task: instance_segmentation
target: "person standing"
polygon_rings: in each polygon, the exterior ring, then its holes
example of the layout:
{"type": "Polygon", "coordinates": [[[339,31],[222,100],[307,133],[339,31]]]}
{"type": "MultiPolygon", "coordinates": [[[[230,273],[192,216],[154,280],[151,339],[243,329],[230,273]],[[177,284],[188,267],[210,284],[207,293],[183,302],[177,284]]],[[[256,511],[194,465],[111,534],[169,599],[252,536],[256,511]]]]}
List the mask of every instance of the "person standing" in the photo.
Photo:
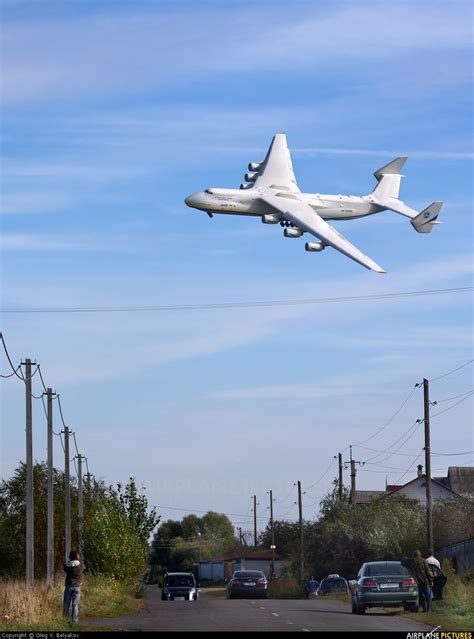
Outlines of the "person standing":
{"type": "Polygon", "coordinates": [[[429,566],[432,573],[433,583],[433,600],[443,600],[443,595],[442,590],[445,585],[447,580],[447,576],[443,571],[440,564],[439,560],[436,559],[432,550],[429,550],[427,559],[426,560],[429,566]]]}
{"type": "Polygon", "coordinates": [[[68,561],[64,563],[64,570],[66,574],[63,603],[63,618],[69,618],[69,610],[71,607],[71,618],[73,623],[78,624],[78,609],[83,575],[84,567],[79,554],[76,550],[71,550],[68,561]]]}
{"type": "Polygon", "coordinates": [[[307,599],[311,595],[313,595],[317,594],[317,590],[320,584],[317,580],[315,580],[314,576],[311,576],[307,582],[305,588],[305,595],[307,599]]]}
{"type": "Polygon", "coordinates": [[[430,567],[426,560],[423,558],[419,550],[415,550],[413,554],[413,561],[411,562],[411,566],[413,573],[418,585],[419,595],[421,605],[424,612],[428,612],[432,610],[432,589],[433,579],[430,567]]]}

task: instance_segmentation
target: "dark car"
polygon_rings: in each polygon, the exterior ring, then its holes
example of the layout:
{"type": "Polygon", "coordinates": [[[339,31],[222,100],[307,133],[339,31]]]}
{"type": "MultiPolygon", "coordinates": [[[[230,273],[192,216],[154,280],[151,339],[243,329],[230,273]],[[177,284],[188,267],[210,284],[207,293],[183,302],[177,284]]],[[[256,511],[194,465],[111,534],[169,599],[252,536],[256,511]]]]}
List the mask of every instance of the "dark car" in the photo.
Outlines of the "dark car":
{"type": "Polygon", "coordinates": [[[197,600],[198,596],[198,587],[193,573],[185,572],[171,572],[165,574],[163,584],[161,599],[164,600],[173,600],[176,598],[183,598],[186,600],[197,600]]]}
{"type": "Polygon", "coordinates": [[[269,583],[266,576],[262,571],[252,570],[240,570],[234,572],[227,586],[227,595],[229,599],[241,597],[262,598],[267,598],[269,583]]]}
{"type": "Polygon", "coordinates": [[[356,614],[364,614],[368,607],[404,607],[406,611],[419,612],[417,583],[407,567],[399,561],[364,562],[360,569],[356,580],[351,581],[351,590],[352,612],[356,614]]]}
{"type": "Polygon", "coordinates": [[[317,595],[329,595],[335,593],[349,593],[349,586],[347,580],[343,577],[337,574],[331,574],[324,578],[321,582],[317,591],[317,595]]]}

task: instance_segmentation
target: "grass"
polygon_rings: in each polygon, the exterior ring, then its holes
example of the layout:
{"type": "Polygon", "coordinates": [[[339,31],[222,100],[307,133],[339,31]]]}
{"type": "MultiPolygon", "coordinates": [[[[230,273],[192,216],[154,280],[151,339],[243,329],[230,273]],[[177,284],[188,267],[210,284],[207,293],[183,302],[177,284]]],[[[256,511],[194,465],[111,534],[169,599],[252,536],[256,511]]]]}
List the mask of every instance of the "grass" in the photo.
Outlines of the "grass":
{"type": "MultiPolygon", "coordinates": [[[[28,588],[23,581],[8,580],[0,582],[0,630],[50,630],[54,631],[71,630],[70,622],[62,618],[63,585],[62,579],[48,588],[45,581],[37,581],[32,589],[28,588]]],[[[84,578],[79,606],[79,620],[92,617],[118,616],[139,611],[145,607],[144,599],[140,597],[140,592],[127,585],[108,577],[90,575],[84,578]]],[[[79,630],[92,630],[91,626],[83,626],[79,623],[75,628],[79,630]]]]}
{"type": "Polygon", "coordinates": [[[428,624],[434,627],[441,626],[440,630],[471,630],[474,626],[474,575],[466,574],[461,576],[454,574],[449,562],[443,563],[443,569],[449,578],[443,591],[444,599],[442,600],[433,602],[433,611],[426,613],[405,613],[411,618],[428,624]]]}

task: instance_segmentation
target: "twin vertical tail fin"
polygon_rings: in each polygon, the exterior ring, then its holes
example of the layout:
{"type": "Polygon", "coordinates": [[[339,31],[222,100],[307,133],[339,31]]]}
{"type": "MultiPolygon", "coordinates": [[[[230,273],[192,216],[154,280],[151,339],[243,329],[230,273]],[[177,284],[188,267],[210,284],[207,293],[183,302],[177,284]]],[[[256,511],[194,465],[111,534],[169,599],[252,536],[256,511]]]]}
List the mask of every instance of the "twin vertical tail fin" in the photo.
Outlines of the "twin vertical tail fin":
{"type": "Polygon", "coordinates": [[[380,199],[385,199],[389,198],[398,199],[401,179],[403,177],[400,172],[408,158],[405,156],[401,156],[377,170],[374,174],[378,182],[378,183],[372,195],[380,199]]]}
{"type": "Polygon", "coordinates": [[[420,233],[429,233],[435,224],[439,224],[437,218],[441,209],[443,202],[437,201],[432,203],[421,212],[416,211],[398,199],[401,179],[403,177],[400,172],[408,157],[401,156],[377,170],[374,174],[378,182],[377,186],[372,193],[372,201],[377,204],[405,216],[410,218],[411,223],[415,230],[420,233]]]}
{"type": "Polygon", "coordinates": [[[411,219],[411,223],[417,232],[422,233],[430,233],[434,224],[438,224],[441,223],[436,221],[442,206],[443,202],[437,201],[431,204],[416,216],[411,219]]]}

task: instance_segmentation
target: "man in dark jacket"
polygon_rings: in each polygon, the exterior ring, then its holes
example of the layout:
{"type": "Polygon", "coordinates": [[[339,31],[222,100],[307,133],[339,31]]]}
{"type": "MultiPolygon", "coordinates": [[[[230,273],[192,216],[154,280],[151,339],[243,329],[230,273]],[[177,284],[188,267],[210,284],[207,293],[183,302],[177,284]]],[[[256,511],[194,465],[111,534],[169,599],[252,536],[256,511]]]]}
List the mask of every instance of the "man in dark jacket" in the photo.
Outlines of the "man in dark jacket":
{"type": "Polygon", "coordinates": [[[71,550],[68,561],[64,565],[64,570],[66,574],[63,605],[63,616],[69,619],[69,609],[71,606],[71,616],[73,623],[78,623],[78,609],[84,566],[77,551],[71,550]]]}
{"type": "Polygon", "coordinates": [[[424,612],[432,611],[432,591],[433,577],[429,566],[425,559],[421,556],[421,552],[418,550],[414,550],[413,559],[411,563],[411,569],[418,585],[419,595],[421,605],[424,612]]]}

